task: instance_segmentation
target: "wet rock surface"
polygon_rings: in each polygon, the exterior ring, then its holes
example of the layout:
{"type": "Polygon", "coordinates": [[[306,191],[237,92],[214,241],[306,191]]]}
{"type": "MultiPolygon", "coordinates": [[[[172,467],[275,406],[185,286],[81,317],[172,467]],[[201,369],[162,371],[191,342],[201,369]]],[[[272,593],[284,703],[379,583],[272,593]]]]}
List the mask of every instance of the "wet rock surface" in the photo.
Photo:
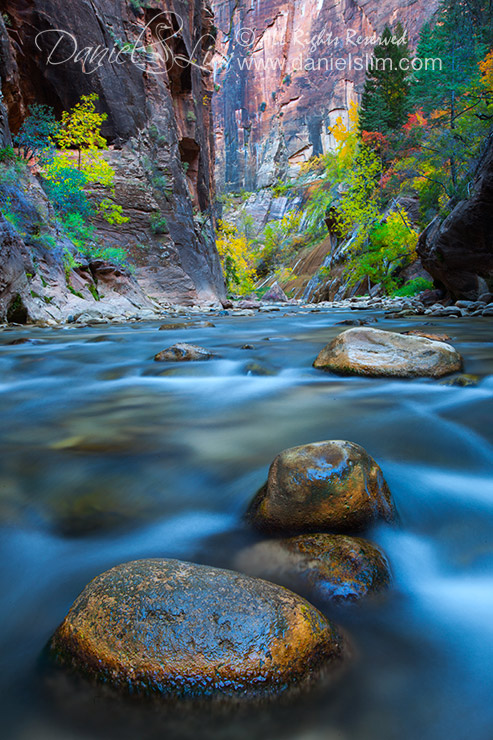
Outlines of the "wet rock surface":
{"type": "Polygon", "coordinates": [[[356,328],[345,331],[339,335],[319,353],[314,363],[314,367],[345,375],[385,376],[406,378],[419,377],[439,377],[459,371],[462,366],[462,358],[453,347],[445,343],[418,336],[403,335],[371,328],[356,328]]]}
{"type": "Polygon", "coordinates": [[[378,547],[360,538],[326,534],[303,535],[284,539],[274,539],[258,543],[240,552],[235,561],[235,567],[251,576],[260,577],[281,584],[309,598],[323,601],[352,602],[387,588],[391,578],[388,564],[385,557],[378,547]]]}
{"type": "Polygon", "coordinates": [[[361,446],[348,441],[323,441],[285,450],[277,456],[270,467],[267,482],[259,491],[250,505],[247,516],[256,528],[267,531],[296,533],[328,531],[335,532],[350,532],[364,529],[380,519],[391,521],[394,517],[394,508],[391,495],[380,468],[361,446]]]}
{"type": "Polygon", "coordinates": [[[78,597],[51,641],[51,650],[61,663],[118,689],[143,694],[158,694],[165,697],[233,697],[247,699],[278,694],[288,689],[308,684],[318,676],[335,668],[344,657],[346,649],[342,636],[323,615],[301,598],[281,587],[229,571],[167,559],[137,560],[117,566],[95,578],[78,597]]]}
{"type": "Polygon", "coordinates": [[[183,343],[178,343],[156,354],[153,360],[160,362],[168,362],[191,361],[207,360],[212,358],[213,354],[206,349],[195,345],[183,343]]]}

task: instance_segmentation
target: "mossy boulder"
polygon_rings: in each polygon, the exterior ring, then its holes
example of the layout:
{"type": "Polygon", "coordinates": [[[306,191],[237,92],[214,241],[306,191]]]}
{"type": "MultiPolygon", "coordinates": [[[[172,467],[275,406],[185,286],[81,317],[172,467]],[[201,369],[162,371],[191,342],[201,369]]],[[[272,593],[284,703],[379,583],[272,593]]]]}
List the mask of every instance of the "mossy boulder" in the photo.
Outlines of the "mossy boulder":
{"type": "Polygon", "coordinates": [[[386,558],[377,546],[363,539],[349,536],[318,533],[261,542],[243,550],[236,559],[235,565],[239,570],[252,576],[261,577],[287,587],[307,597],[323,601],[350,602],[384,590],[390,583],[390,571],[386,558]]]}
{"type": "Polygon", "coordinates": [[[117,566],[97,577],[82,591],[52,639],[51,649],[59,661],[87,675],[120,689],[139,694],[155,694],[171,698],[229,697],[251,699],[266,696],[275,696],[288,689],[304,687],[327,672],[331,673],[346,655],[345,641],[335,626],[305,600],[282,587],[230,571],[168,559],[151,559],[131,562],[117,566]]]}
{"type": "Polygon", "coordinates": [[[450,344],[418,336],[405,335],[371,328],[362,328],[347,329],[321,350],[314,363],[314,367],[343,375],[379,376],[409,378],[416,377],[430,377],[437,378],[459,371],[462,367],[462,358],[450,344]]]}
{"type": "Polygon", "coordinates": [[[277,456],[270,467],[267,482],[259,491],[250,505],[247,516],[254,525],[261,530],[297,534],[305,532],[351,532],[363,530],[379,520],[391,521],[395,514],[391,495],[380,468],[362,447],[349,441],[323,441],[285,450],[277,456]]]}

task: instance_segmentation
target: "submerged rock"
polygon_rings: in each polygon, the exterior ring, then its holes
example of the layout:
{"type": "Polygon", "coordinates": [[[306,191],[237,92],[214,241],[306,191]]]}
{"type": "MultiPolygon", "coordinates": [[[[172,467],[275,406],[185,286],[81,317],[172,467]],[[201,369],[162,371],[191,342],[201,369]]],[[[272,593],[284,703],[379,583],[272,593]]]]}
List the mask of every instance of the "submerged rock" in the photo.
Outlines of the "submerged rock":
{"type": "Polygon", "coordinates": [[[264,530],[295,533],[315,531],[349,532],[364,529],[379,519],[390,520],[394,519],[394,509],[391,495],[380,468],[361,446],[347,441],[323,441],[285,450],[277,456],[270,467],[267,482],[258,492],[251,504],[247,516],[257,528],[264,530]]]}
{"type": "Polygon", "coordinates": [[[163,324],[159,327],[159,331],[167,331],[180,330],[187,329],[193,326],[193,322],[185,322],[181,323],[167,323],[163,324]]]}
{"type": "Polygon", "coordinates": [[[276,374],[274,370],[252,361],[246,364],[244,368],[244,374],[252,376],[272,376],[276,374]]]}
{"type": "Polygon", "coordinates": [[[405,336],[415,336],[429,339],[435,341],[442,342],[446,342],[450,340],[450,336],[446,334],[442,334],[430,333],[424,330],[417,329],[408,331],[401,333],[405,336]]]}
{"type": "Polygon", "coordinates": [[[306,684],[339,662],[345,656],[345,643],[337,629],[306,601],[282,587],[230,571],[166,559],[132,561],[115,567],[92,580],[77,599],[52,639],[51,648],[60,662],[117,688],[142,694],[159,694],[165,697],[198,697],[207,696],[245,698],[273,695],[292,687],[306,684]]]}
{"type": "Polygon", "coordinates": [[[477,386],[480,379],[478,375],[468,374],[461,374],[455,377],[446,379],[440,382],[443,385],[451,386],[466,387],[477,386]]]}
{"type": "Polygon", "coordinates": [[[207,360],[212,358],[213,354],[204,348],[194,345],[183,343],[178,343],[154,355],[154,360],[159,362],[172,361],[190,361],[207,360]]]}
{"type": "Polygon", "coordinates": [[[343,535],[313,534],[283,539],[264,541],[242,551],[235,561],[235,567],[252,576],[261,577],[288,587],[310,598],[338,601],[355,601],[368,595],[385,589],[390,581],[390,573],[388,564],[384,555],[375,545],[362,539],[343,535]]]}
{"type": "Polygon", "coordinates": [[[408,378],[413,377],[440,377],[460,370],[462,366],[462,358],[451,345],[422,337],[405,335],[369,328],[354,328],[341,333],[320,352],[314,363],[314,367],[345,375],[388,376],[408,378]]]}

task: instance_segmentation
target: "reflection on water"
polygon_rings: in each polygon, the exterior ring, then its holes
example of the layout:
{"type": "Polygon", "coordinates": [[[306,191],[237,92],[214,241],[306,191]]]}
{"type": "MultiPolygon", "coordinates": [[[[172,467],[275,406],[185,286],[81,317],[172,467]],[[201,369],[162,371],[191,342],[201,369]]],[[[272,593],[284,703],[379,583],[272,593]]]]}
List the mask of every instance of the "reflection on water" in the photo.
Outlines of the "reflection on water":
{"type": "MultiPolygon", "coordinates": [[[[334,324],[349,316],[339,312],[306,313],[289,308],[288,314],[214,318],[215,327],[159,332],[156,324],[51,330],[23,329],[0,334],[0,464],[1,608],[1,709],[9,740],[117,738],[291,738],[295,740],[492,740],[493,600],[493,345],[489,320],[435,320],[434,327],[449,334],[465,358],[466,371],[481,376],[477,387],[459,388],[428,380],[411,381],[341,378],[316,371],[310,365],[322,345],[342,329],[334,324]],[[256,537],[241,520],[248,500],[263,482],[271,459],[283,448],[325,439],[348,439],[364,446],[382,466],[399,508],[401,528],[381,527],[371,535],[386,549],[394,571],[394,589],[385,600],[329,614],[352,634],[357,656],[337,685],[285,705],[230,712],[181,711],[122,702],[62,675],[49,676],[41,658],[44,645],[78,593],[93,576],[119,562],[144,557],[170,556],[228,567],[239,549],[256,537]],[[178,340],[201,344],[217,353],[217,359],[202,363],[171,365],[153,363],[153,354],[178,340]],[[11,345],[20,336],[37,341],[11,345]]],[[[399,324],[380,318],[379,327],[405,330],[424,324],[418,319],[399,324]]]]}

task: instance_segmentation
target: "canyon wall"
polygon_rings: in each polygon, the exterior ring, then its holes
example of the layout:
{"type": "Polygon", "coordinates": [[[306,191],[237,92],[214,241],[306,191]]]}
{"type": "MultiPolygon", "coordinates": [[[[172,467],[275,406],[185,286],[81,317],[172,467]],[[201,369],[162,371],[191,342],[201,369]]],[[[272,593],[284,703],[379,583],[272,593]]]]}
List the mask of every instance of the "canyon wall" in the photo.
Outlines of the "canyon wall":
{"type": "Polygon", "coordinates": [[[135,278],[151,303],[208,303],[224,299],[224,284],[214,239],[214,151],[211,103],[213,92],[212,73],[207,61],[214,46],[213,14],[207,0],[76,0],[63,3],[56,0],[0,0],[0,71],[3,97],[0,101],[0,140],[7,145],[11,130],[14,135],[26,117],[30,103],[50,104],[58,114],[72,107],[83,94],[97,93],[99,110],[108,114],[102,132],[110,145],[108,156],[116,172],[114,197],[131,221],[118,229],[103,221],[95,224],[105,245],[125,246],[136,266],[135,278]],[[152,219],[166,223],[156,234],[152,219]]]}
{"type": "Polygon", "coordinates": [[[418,247],[418,253],[424,266],[433,277],[436,283],[453,299],[482,300],[489,301],[493,299],[493,132],[485,142],[483,154],[479,161],[474,180],[471,182],[469,199],[459,202],[444,220],[437,217],[421,235],[418,247]]]}
{"type": "Polygon", "coordinates": [[[411,46],[415,44],[420,28],[436,9],[439,0],[214,0],[215,22],[218,29],[215,81],[214,111],[218,186],[227,190],[253,190],[273,184],[310,157],[328,151],[333,143],[330,129],[340,115],[344,117],[351,101],[357,100],[364,81],[366,60],[371,57],[374,37],[382,32],[386,24],[394,26],[399,20],[407,31],[411,46]]]}

